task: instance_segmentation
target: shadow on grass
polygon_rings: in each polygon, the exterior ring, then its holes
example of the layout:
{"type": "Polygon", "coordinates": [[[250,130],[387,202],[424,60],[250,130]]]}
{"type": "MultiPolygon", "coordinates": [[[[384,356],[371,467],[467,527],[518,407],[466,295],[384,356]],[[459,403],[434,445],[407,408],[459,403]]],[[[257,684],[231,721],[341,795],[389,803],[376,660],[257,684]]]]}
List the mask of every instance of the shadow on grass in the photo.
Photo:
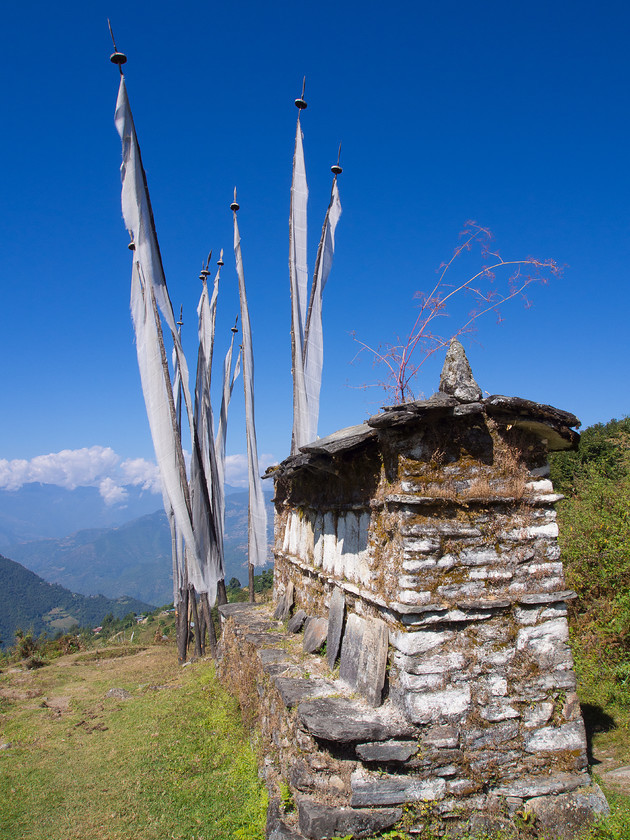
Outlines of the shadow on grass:
{"type": "Polygon", "coordinates": [[[617,725],[613,717],[598,705],[587,703],[582,703],[581,709],[586,731],[588,764],[591,766],[602,763],[594,757],[592,750],[593,734],[601,732],[606,732],[615,729],[617,725]]]}

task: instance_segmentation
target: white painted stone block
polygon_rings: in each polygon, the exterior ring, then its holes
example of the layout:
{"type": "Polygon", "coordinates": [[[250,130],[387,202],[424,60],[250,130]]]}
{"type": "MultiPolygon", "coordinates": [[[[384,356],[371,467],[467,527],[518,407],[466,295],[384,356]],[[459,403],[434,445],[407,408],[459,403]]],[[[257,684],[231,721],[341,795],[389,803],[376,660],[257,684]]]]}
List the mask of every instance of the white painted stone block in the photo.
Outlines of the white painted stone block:
{"type": "Polygon", "coordinates": [[[548,479],[540,479],[540,480],[528,482],[525,486],[527,490],[540,494],[553,493],[553,486],[552,482],[548,479]]]}
{"type": "Polygon", "coordinates": [[[433,649],[454,638],[455,634],[451,631],[443,631],[421,630],[416,632],[390,631],[390,644],[397,650],[406,655],[413,655],[421,654],[433,649]]]}
{"type": "Polygon", "coordinates": [[[584,750],[586,746],[584,723],[580,720],[557,727],[546,727],[538,730],[526,738],[524,745],[526,751],[533,753],[541,751],[558,751],[569,750],[573,751],[584,750]]]}
{"type": "Polygon", "coordinates": [[[314,524],[314,538],[313,565],[317,568],[321,568],[323,564],[323,556],[324,546],[323,527],[324,519],[323,514],[317,513],[314,524]]]}
{"type": "Polygon", "coordinates": [[[532,707],[525,710],[522,715],[523,723],[526,728],[537,728],[543,726],[552,716],[554,709],[554,703],[545,701],[537,703],[532,707]]]}
{"type": "Polygon", "coordinates": [[[465,657],[461,652],[451,651],[443,654],[435,654],[426,658],[418,657],[413,658],[413,661],[407,661],[406,665],[410,672],[417,675],[430,674],[446,674],[453,671],[459,671],[465,666],[465,657]]]}
{"type": "Polygon", "coordinates": [[[397,599],[400,603],[419,606],[424,606],[431,603],[432,593],[428,591],[415,591],[407,589],[403,589],[398,592],[397,599]]]}
{"type": "Polygon", "coordinates": [[[407,690],[414,691],[433,691],[443,689],[445,684],[445,677],[441,674],[434,673],[424,674],[411,674],[405,671],[401,671],[400,676],[400,685],[407,690]]]}
{"type": "Polygon", "coordinates": [[[470,549],[464,549],[459,556],[459,562],[464,565],[474,565],[478,566],[488,564],[498,563],[500,558],[496,551],[492,549],[481,548],[472,548],[470,549]]]}
{"type": "Polygon", "coordinates": [[[468,710],[471,698],[469,685],[458,688],[448,689],[443,691],[420,693],[416,694],[412,693],[406,695],[405,700],[407,712],[411,720],[417,723],[427,723],[438,720],[458,717],[468,710]]]}
{"type": "Polygon", "coordinates": [[[437,562],[435,558],[430,557],[422,560],[412,559],[408,559],[404,560],[402,565],[404,570],[408,572],[415,573],[421,572],[428,569],[435,568],[437,564],[437,562]]]}
{"type": "Polygon", "coordinates": [[[507,702],[498,701],[489,704],[485,707],[481,708],[480,713],[481,718],[491,722],[498,722],[510,719],[518,718],[520,714],[514,707],[507,702]]]}
{"type": "Polygon", "coordinates": [[[403,542],[403,549],[406,555],[410,553],[422,553],[426,554],[438,551],[440,546],[438,540],[415,538],[411,538],[407,537],[403,542]]]}

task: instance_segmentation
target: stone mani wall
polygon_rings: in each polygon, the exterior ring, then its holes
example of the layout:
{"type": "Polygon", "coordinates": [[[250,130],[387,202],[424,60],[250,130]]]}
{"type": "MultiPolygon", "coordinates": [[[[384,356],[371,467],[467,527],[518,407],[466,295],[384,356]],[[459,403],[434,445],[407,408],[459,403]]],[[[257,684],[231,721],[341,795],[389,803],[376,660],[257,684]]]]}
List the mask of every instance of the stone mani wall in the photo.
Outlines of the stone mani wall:
{"type": "Polygon", "coordinates": [[[516,814],[532,813],[546,832],[569,833],[608,806],[587,772],[586,740],[569,646],[565,604],[574,594],[565,588],[554,505],[559,499],[548,478],[547,450],[575,446],[577,418],[549,407],[504,397],[470,400],[440,393],[428,401],[395,407],[361,425],[316,442],[283,463],[275,474],[275,568],[276,620],[295,615],[291,629],[299,630],[306,616],[305,651],[327,639],[326,658],[316,680],[296,655],[285,670],[264,670],[265,646],[258,638],[262,707],[278,704],[285,746],[276,744],[276,762],[299,804],[299,836],[321,838],[346,833],[364,837],[393,821],[392,808],[417,803],[405,815],[409,823],[426,824],[427,814],[444,826],[501,827],[516,814]],[[299,684],[293,705],[285,703],[283,680],[299,684]],[[290,771],[298,761],[309,769],[300,775],[290,771]],[[340,781],[334,789],[329,784],[331,774],[340,781]]]}

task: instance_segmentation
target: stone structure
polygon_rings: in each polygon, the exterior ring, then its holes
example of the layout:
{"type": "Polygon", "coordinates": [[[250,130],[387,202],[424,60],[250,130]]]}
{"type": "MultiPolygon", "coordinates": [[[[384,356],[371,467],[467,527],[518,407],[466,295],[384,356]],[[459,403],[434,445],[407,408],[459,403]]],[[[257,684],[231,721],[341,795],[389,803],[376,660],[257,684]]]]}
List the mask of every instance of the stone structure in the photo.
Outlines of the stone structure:
{"type": "Polygon", "coordinates": [[[428,400],[391,407],[366,422],[312,443],[275,469],[275,572],[276,618],[247,607],[221,608],[235,620],[227,623],[224,650],[233,668],[248,655],[255,663],[251,678],[257,681],[262,729],[271,745],[266,765],[272,789],[286,786],[297,805],[297,818],[280,816],[278,801],[272,797],[269,837],[370,836],[402,819],[417,827],[435,820],[444,831],[513,827],[515,815],[537,822],[549,835],[568,836],[590,816],[607,811],[605,799],[587,775],[586,741],[568,642],[566,601],[573,596],[564,582],[554,504],[559,498],[549,481],[548,451],[576,447],[578,420],[571,414],[521,399],[493,396],[483,399],[458,345],[450,349],[438,394],[428,400]],[[314,651],[326,639],[326,657],[297,651],[298,638],[278,622],[295,614],[291,629],[304,632],[305,651],[314,651]]]}

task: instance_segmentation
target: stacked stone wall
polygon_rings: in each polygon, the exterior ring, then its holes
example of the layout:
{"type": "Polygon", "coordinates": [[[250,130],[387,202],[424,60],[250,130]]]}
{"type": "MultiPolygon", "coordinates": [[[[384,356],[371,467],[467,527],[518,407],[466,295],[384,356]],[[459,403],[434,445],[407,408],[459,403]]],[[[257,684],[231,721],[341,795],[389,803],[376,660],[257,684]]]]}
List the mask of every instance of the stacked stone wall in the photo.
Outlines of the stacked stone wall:
{"type": "Polygon", "coordinates": [[[436,819],[441,830],[512,826],[515,815],[535,814],[546,832],[561,809],[563,830],[569,833],[595,812],[607,810],[604,798],[588,777],[586,742],[569,645],[566,602],[574,595],[566,588],[557,540],[556,501],[547,463],[549,445],[573,445],[575,439],[560,411],[499,397],[470,404],[448,397],[373,418],[367,427],[356,427],[306,448],[276,473],[275,572],[276,621],[294,617],[283,630],[286,654],[304,627],[302,658],[269,662],[264,633],[256,641],[241,611],[241,636],[257,643],[261,672],[259,696],[273,705],[286,724],[275,744],[275,776],[285,779],[299,804],[299,831],[306,837],[321,838],[343,833],[366,837],[395,817],[419,828],[436,819]],[[326,660],[314,654],[326,640],[326,660]]]}

